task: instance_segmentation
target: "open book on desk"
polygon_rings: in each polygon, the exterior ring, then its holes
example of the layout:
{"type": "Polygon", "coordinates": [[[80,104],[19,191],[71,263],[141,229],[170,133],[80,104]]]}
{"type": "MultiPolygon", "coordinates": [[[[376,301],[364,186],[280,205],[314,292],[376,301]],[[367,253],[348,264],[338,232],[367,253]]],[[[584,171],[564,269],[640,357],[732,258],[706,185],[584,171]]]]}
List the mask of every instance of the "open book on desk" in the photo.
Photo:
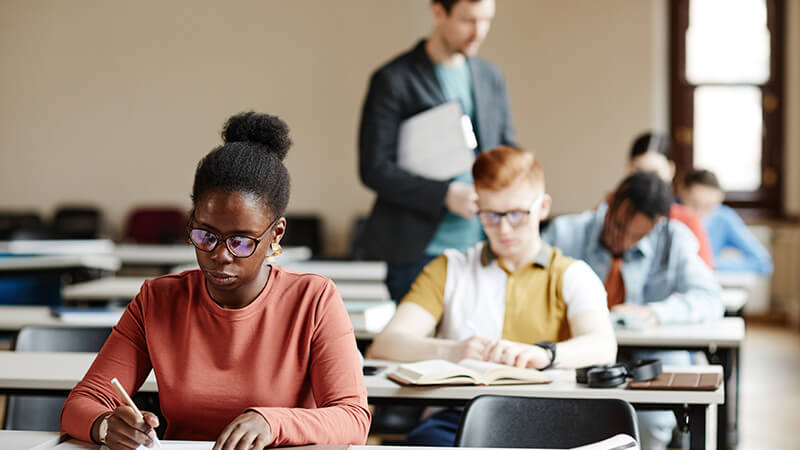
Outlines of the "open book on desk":
{"type": "Polygon", "coordinates": [[[455,363],[444,360],[430,360],[401,364],[387,374],[389,378],[401,384],[410,385],[490,385],[513,384],[538,384],[547,383],[551,381],[546,375],[535,369],[521,368],[471,359],[466,359],[455,363]]]}

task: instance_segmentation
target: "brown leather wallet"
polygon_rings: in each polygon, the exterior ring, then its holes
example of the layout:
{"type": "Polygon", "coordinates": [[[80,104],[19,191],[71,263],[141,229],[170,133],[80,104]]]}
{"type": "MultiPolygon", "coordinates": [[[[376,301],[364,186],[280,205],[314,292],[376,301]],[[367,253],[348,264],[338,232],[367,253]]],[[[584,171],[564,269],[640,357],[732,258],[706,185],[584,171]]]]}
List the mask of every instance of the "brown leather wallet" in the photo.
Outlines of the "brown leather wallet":
{"type": "Polygon", "coordinates": [[[691,390],[712,391],[717,389],[722,383],[722,374],[702,374],[692,373],[664,372],[655,379],[648,381],[631,381],[628,385],[629,389],[668,390],[691,390]]]}

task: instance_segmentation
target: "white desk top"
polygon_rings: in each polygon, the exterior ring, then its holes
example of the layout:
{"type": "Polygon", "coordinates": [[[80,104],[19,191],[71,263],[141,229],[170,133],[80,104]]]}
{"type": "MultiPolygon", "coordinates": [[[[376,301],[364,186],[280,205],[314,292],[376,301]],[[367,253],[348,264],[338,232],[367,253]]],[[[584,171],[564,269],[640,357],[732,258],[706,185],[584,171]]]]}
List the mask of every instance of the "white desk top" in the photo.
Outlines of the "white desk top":
{"type": "MultiPolygon", "coordinates": [[[[108,277],[70,285],[62,287],[62,296],[64,300],[106,301],[115,298],[132,299],[137,295],[142,285],[149,278],[143,277],[108,277]]],[[[389,292],[383,283],[371,283],[341,282],[336,284],[340,295],[346,300],[384,300],[389,299],[389,292]]]]}
{"type": "MultiPolygon", "coordinates": [[[[0,332],[17,332],[25,326],[79,327],[92,326],[115,326],[123,310],[116,310],[107,314],[101,313],[91,313],[84,317],[77,313],[71,315],[71,319],[65,322],[51,313],[51,309],[47,306],[18,306],[0,305],[0,332]]],[[[373,304],[377,312],[364,312],[356,308],[351,308],[355,311],[347,311],[355,327],[359,327],[355,331],[356,336],[360,338],[364,336],[373,337],[377,333],[360,328],[366,327],[371,330],[385,325],[391,317],[384,317],[385,309],[373,304]]],[[[345,307],[353,303],[364,303],[360,301],[351,302],[346,300],[345,307]]]]}
{"type": "Polygon", "coordinates": [[[747,289],[743,288],[723,288],[721,296],[726,312],[737,312],[743,308],[747,302],[749,297],[749,293],[747,289]]]}
{"type": "Polygon", "coordinates": [[[714,271],[714,276],[723,288],[741,288],[750,289],[755,285],[762,276],[758,274],[751,272],[723,271],[714,271]]]}
{"type": "MultiPolygon", "coordinates": [[[[745,324],[743,319],[739,317],[727,317],[715,321],[695,324],[661,326],[651,329],[637,330],[615,329],[618,344],[622,346],[663,347],[686,347],[687,349],[706,348],[713,345],[720,347],[733,348],[739,347],[745,336],[745,324]]],[[[356,331],[356,338],[369,340],[374,338],[377,333],[362,331],[356,331]]]]}
{"type": "MultiPolygon", "coordinates": [[[[43,389],[70,390],[82,379],[95,357],[97,353],[51,352],[24,352],[0,351],[0,389],[43,389]]],[[[154,374],[152,370],[147,379],[140,390],[146,392],[157,392],[157,387],[154,374]]]]}
{"type": "MultiPolygon", "coordinates": [[[[546,372],[555,380],[549,384],[480,386],[451,386],[425,387],[403,386],[385,377],[385,373],[397,364],[392,362],[368,360],[364,364],[388,367],[376,375],[364,377],[369,397],[380,397],[428,399],[470,399],[481,394],[547,397],[578,398],[618,398],[633,403],[652,403],[675,404],[687,403],[702,404],[724,404],[724,384],[714,391],[686,391],[632,390],[620,388],[601,389],[588,387],[576,383],[574,370],[555,370],[546,372]]],[[[664,366],[664,372],[670,371],[700,373],[722,373],[722,367],[713,365],[682,367],[664,366]]]]}
{"type": "Polygon", "coordinates": [[[50,308],[46,306],[12,306],[2,305],[0,308],[0,331],[18,331],[25,326],[81,326],[66,324],[51,314],[50,308]]]}
{"type": "MultiPolygon", "coordinates": [[[[0,442],[4,449],[14,450],[19,449],[46,450],[55,449],[58,444],[62,439],[62,435],[58,432],[22,431],[0,430],[0,442]]],[[[399,446],[355,445],[311,445],[295,448],[306,450],[432,450],[441,449],[441,447],[399,446]]],[[[507,449],[477,447],[472,450],[505,450],[507,449]]],[[[101,447],[86,442],[86,448],[93,449],[98,449],[101,447]]],[[[69,442],[84,444],[83,442],[70,440],[69,442]]],[[[284,447],[290,449],[294,447],[284,447]]]]}
{"type": "Polygon", "coordinates": [[[386,277],[387,269],[386,263],[382,262],[352,261],[331,261],[309,260],[307,261],[296,261],[285,264],[286,268],[300,272],[320,274],[335,281],[350,281],[383,282],[386,277]]]}
{"type": "Polygon", "coordinates": [[[21,255],[73,255],[108,254],[112,252],[114,248],[114,243],[109,239],[81,239],[71,240],[50,239],[46,240],[26,240],[0,241],[0,253],[7,253],[21,255]]]}
{"type": "Polygon", "coordinates": [[[134,298],[139,292],[144,282],[150,278],[144,277],[134,277],[107,277],[94,280],[67,285],[62,288],[62,296],[64,300],[108,301],[110,299],[121,298],[130,300],[134,298]]]}
{"type": "Polygon", "coordinates": [[[721,347],[739,347],[745,336],[745,324],[743,319],[739,317],[726,317],[718,320],[693,324],[665,325],[647,329],[637,330],[615,329],[618,345],[657,347],[684,347],[688,348],[707,347],[712,344],[721,347]]]}
{"type": "Polygon", "coordinates": [[[60,433],[56,432],[30,431],[4,430],[0,430],[0,446],[4,449],[30,449],[35,448],[41,445],[44,448],[51,448],[58,444],[60,440],[60,433]]]}
{"type": "MultiPolygon", "coordinates": [[[[534,385],[415,387],[402,386],[386,378],[384,371],[375,376],[366,376],[365,381],[369,397],[465,400],[481,394],[488,394],[547,397],[588,398],[619,398],[633,403],[694,404],[721,404],[724,400],[724,385],[714,391],[671,391],[612,389],[594,389],[576,384],[573,370],[554,372],[556,380],[549,384],[534,385]]],[[[83,376],[95,357],[96,353],[32,353],[0,351],[0,389],[71,389],[83,376]]],[[[707,373],[722,373],[722,366],[707,366],[677,367],[665,366],[665,371],[672,371],[707,373]]],[[[157,385],[152,371],[140,390],[146,392],[157,392],[157,385]]],[[[397,363],[381,361],[367,361],[367,364],[392,366],[397,363]]]]}
{"type": "Polygon", "coordinates": [[[120,269],[120,260],[114,256],[108,255],[74,254],[72,255],[48,255],[26,256],[0,257],[0,272],[25,271],[43,271],[76,268],[99,269],[99,270],[116,271],[120,269]]]}

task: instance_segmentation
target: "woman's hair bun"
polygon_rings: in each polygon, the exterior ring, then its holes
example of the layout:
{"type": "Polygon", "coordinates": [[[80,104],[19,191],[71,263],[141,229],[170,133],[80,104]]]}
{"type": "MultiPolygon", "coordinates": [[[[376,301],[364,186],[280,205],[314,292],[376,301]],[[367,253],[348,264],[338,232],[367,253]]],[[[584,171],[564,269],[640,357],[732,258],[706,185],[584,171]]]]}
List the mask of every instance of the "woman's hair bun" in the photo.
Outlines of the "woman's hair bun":
{"type": "Polygon", "coordinates": [[[225,125],[221,134],[225,143],[242,142],[254,143],[264,147],[268,152],[273,154],[281,160],[285,158],[292,143],[287,124],[276,116],[251,111],[237,114],[229,118],[225,125]]]}

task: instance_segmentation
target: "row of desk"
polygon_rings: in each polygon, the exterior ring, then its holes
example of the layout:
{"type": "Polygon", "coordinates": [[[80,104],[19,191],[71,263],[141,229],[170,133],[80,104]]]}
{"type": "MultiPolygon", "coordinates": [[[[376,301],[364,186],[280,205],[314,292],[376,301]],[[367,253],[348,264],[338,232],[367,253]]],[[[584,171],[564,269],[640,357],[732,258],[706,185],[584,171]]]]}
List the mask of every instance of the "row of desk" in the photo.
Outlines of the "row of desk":
{"type": "MultiPolygon", "coordinates": [[[[70,439],[66,436],[56,432],[16,431],[0,430],[0,440],[4,445],[5,450],[57,450],[61,449],[78,450],[96,450],[102,447],[70,439]]],[[[394,446],[370,445],[323,445],[319,444],[299,447],[283,447],[288,450],[434,450],[438,447],[394,446]]],[[[180,442],[181,445],[176,447],[188,449],[201,448],[210,450],[212,443],[202,443],[180,442]]],[[[474,450],[499,450],[501,449],[477,448],[474,450]]],[[[546,449],[521,449],[525,450],[548,450],[546,449]]]]}
{"type": "MultiPolygon", "coordinates": [[[[612,393],[641,407],[672,409],[685,419],[695,423],[693,431],[696,440],[698,423],[702,422],[704,439],[712,435],[718,448],[726,448],[731,439],[728,428],[729,421],[735,424],[731,433],[736,433],[735,422],[738,390],[736,385],[740,346],[745,336],[744,320],[738,317],[727,317],[717,321],[691,325],[670,325],[641,330],[616,330],[620,349],[677,349],[703,351],[716,366],[701,366],[687,370],[723,370],[724,382],[715,401],[699,392],[681,393],[662,391],[597,390],[571,386],[584,396],[608,395],[612,393]],[[713,405],[713,416],[707,409],[713,405]]],[[[1,352],[0,367],[4,367],[0,379],[0,390],[8,393],[35,390],[69,390],[82,376],[95,355],[58,354],[1,352]]],[[[409,403],[460,404],[477,394],[474,387],[456,387],[425,389],[403,387],[384,379],[367,377],[371,403],[409,403]]],[[[45,308],[15,307],[0,307],[0,332],[13,333],[25,325],[53,325],[59,321],[45,308]]],[[[556,396],[567,395],[565,384],[556,383],[546,386],[521,386],[491,387],[492,393],[518,395],[521,390],[537,396],[556,396]]],[[[369,341],[374,337],[374,332],[356,331],[358,340],[369,341]]],[[[151,380],[144,390],[156,390],[155,381],[151,380]]]]}
{"type": "MultiPolygon", "coordinates": [[[[720,401],[712,404],[719,405],[719,430],[717,434],[720,448],[726,448],[730,438],[735,439],[736,429],[735,423],[738,392],[738,349],[744,337],[744,325],[741,318],[727,318],[718,322],[702,324],[661,327],[648,330],[618,330],[617,337],[621,349],[668,349],[697,350],[705,352],[711,362],[722,365],[725,376],[724,395],[729,397],[727,402],[720,401]],[[731,436],[726,432],[729,419],[734,424],[731,436]]],[[[80,267],[114,273],[121,266],[159,266],[166,272],[196,267],[194,249],[188,245],[164,246],[116,245],[109,243],[90,242],[94,249],[82,251],[68,243],[61,247],[63,253],[44,256],[23,256],[12,258],[0,258],[0,272],[51,270],[67,267],[80,267]]],[[[334,280],[341,295],[346,301],[379,300],[388,301],[389,296],[383,283],[386,275],[386,265],[382,263],[362,262],[306,261],[310,254],[306,248],[287,249],[277,262],[293,270],[322,274],[334,280]]],[[[145,277],[108,277],[66,286],[61,290],[65,301],[80,304],[102,303],[114,298],[129,300],[135,296],[145,277]]],[[[13,333],[23,325],[74,326],[80,324],[66,324],[50,314],[47,308],[26,308],[0,307],[0,332],[13,333]]],[[[747,288],[726,282],[723,298],[728,314],[739,314],[747,299],[747,288]]],[[[37,245],[44,245],[52,252],[52,242],[21,242],[14,248],[5,248],[0,243],[0,252],[23,254],[37,253],[37,245]]],[[[373,332],[356,329],[356,338],[367,343],[374,336],[373,332]]],[[[373,385],[370,397],[380,402],[389,398],[382,396],[379,386],[373,385]]],[[[392,401],[408,397],[391,395],[392,401]]]]}
{"type": "MultiPolygon", "coordinates": [[[[692,448],[717,448],[717,408],[724,403],[724,385],[713,391],[681,391],[629,390],[624,388],[596,389],[577,384],[573,370],[562,370],[548,371],[553,383],[532,385],[412,387],[400,385],[386,378],[386,372],[392,369],[395,363],[368,360],[367,364],[382,366],[384,370],[373,376],[364,376],[370,404],[407,404],[453,406],[461,406],[477,395],[486,394],[543,397],[574,398],[615,398],[625,400],[640,408],[673,410],[688,423],[692,448]]],[[[11,394],[62,394],[68,392],[83,376],[97,354],[91,353],[22,353],[6,351],[0,353],[0,366],[5,367],[0,376],[0,393],[11,394]]],[[[700,373],[722,373],[720,366],[668,367],[664,369],[700,373]]],[[[158,388],[152,372],[139,390],[145,392],[157,392],[158,388]]]]}

